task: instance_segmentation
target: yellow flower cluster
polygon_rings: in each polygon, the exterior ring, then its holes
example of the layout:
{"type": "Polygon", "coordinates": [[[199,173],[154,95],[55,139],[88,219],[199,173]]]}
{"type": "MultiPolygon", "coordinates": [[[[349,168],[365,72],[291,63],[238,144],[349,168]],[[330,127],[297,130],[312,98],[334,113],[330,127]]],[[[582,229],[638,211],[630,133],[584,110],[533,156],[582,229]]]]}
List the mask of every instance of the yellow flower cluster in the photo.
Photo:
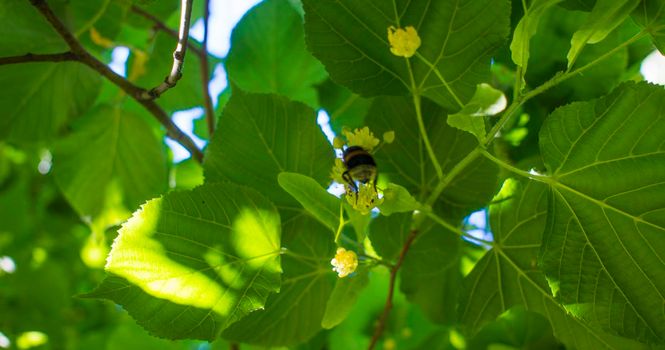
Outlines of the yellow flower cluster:
{"type": "Polygon", "coordinates": [[[339,248],[337,249],[335,257],[331,261],[332,266],[334,271],[338,274],[338,277],[342,278],[347,276],[355,271],[358,265],[358,261],[356,253],[352,251],[348,251],[344,248],[339,248]]]}
{"type": "Polygon", "coordinates": [[[366,151],[371,153],[374,148],[380,143],[380,140],[374,136],[367,126],[366,126],[361,129],[356,128],[356,129],[352,131],[347,129],[342,130],[342,132],[345,137],[347,141],[347,146],[360,146],[366,151]]]}
{"type": "Polygon", "coordinates": [[[421,44],[421,40],[415,28],[411,26],[407,26],[406,28],[395,28],[393,25],[388,28],[388,40],[390,44],[390,50],[394,55],[408,58],[413,56],[421,44]]]}
{"type": "Polygon", "coordinates": [[[373,184],[367,183],[369,184],[360,184],[357,193],[352,191],[347,185],[346,190],[346,199],[349,204],[355,209],[353,210],[359,211],[362,215],[366,215],[370,213],[373,208],[382,204],[383,202],[383,198],[379,198],[376,190],[373,184]]]}

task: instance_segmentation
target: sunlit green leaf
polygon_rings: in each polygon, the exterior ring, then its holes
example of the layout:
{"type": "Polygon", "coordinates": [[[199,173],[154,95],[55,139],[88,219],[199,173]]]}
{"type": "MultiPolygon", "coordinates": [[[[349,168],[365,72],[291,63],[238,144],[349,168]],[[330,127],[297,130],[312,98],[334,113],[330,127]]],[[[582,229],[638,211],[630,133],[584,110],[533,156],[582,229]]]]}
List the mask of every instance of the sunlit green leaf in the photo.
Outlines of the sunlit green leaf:
{"type": "Polygon", "coordinates": [[[353,275],[338,279],[330,297],[328,300],[324,316],[322,322],[322,327],[328,329],[332,328],[339,324],[347,317],[362,291],[369,282],[368,270],[360,267],[353,275]]]}
{"type": "Polygon", "coordinates": [[[575,103],[558,109],[547,120],[540,134],[541,149],[544,162],[553,179],[551,183],[553,194],[549,212],[550,218],[543,250],[543,266],[554,293],[570,312],[597,327],[631,338],[651,342],[662,342],[665,337],[665,315],[662,311],[662,303],[665,292],[665,263],[660,252],[665,251],[665,145],[665,117],[665,90],[658,86],[641,83],[622,85],[607,97],[593,101],[575,103]]]}
{"type": "Polygon", "coordinates": [[[302,19],[286,0],[266,0],[249,11],[234,29],[232,37],[232,47],[227,58],[226,65],[230,79],[242,89],[249,92],[276,93],[307,104],[315,109],[318,105],[317,95],[314,85],[324,80],[327,74],[322,64],[306,50],[303,29],[302,19]],[[246,63],[252,61],[251,65],[246,63]]]}
{"type": "Polygon", "coordinates": [[[374,0],[362,2],[351,0],[338,1],[326,0],[304,0],[305,30],[308,47],[325,65],[333,80],[364,96],[391,95],[402,95],[415,88],[441,105],[455,110],[461,107],[451,92],[462,102],[468,101],[473,94],[476,85],[489,77],[490,58],[494,50],[502,44],[509,31],[509,19],[510,7],[508,1],[474,0],[463,3],[439,2],[415,2],[404,0],[391,2],[374,0]],[[409,59],[410,67],[403,57],[392,55],[386,32],[390,26],[401,27],[413,26],[417,31],[422,43],[416,55],[409,59]],[[412,83],[410,69],[414,75],[412,83]]]}
{"type": "Polygon", "coordinates": [[[153,134],[150,126],[138,116],[124,112],[118,108],[110,106],[100,106],[82,119],[75,132],[58,144],[54,151],[54,171],[57,182],[68,200],[81,216],[96,216],[103,210],[111,197],[119,197],[118,202],[123,203],[130,212],[138,208],[141,203],[164,192],[167,187],[167,172],[165,151],[159,140],[153,134]]]}
{"type": "Polygon", "coordinates": [[[387,216],[399,212],[411,212],[420,208],[421,204],[403,187],[392,183],[389,183],[383,191],[383,200],[382,204],[378,206],[382,214],[387,216]]]}
{"type": "Polygon", "coordinates": [[[589,16],[583,26],[575,32],[571,40],[571,46],[567,56],[569,69],[571,68],[582,50],[586,44],[594,44],[601,41],[613,30],[617,27],[629,16],[631,12],[639,4],[640,0],[597,0],[589,16]]]}
{"type": "Polygon", "coordinates": [[[483,83],[479,84],[471,100],[457,113],[448,115],[447,121],[449,125],[458,129],[469,132],[475,136],[481,144],[485,142],[486,133],[485,124],[485,117],[495,115],[501,112],[507,104],[507,100],[501,91],[495,89],[487,84],[483,83]]]}
{"type": "Polygon", "coordinates": [[[3,112],[3,116],[0,120],[0,139],[6,139],[20,143],[47,141],[59,133],[65,124],[73,118],[82,114],[92,105],[99,90],[100,76],[87,67],[78,63],[68,62],[66,63],[35,63],[5,66],[0,66],[0,86],[12,87],[4,90],[0,97],[0,108],[3,112]]]}
{"type": "Polygon", "coordinates": [[[299,202],[303,207],[308,212],[332,231],[335,232],[339,226],[340,218],[340,200],[329,193],[314,180],[307,176],[295,173],[283,172],[278,175],[279,185],[299,202]]]}
{"type": "Polygon", "coordinates": [[[467,332],[475,333],[483,326],[513,306],[520,305],[531,311],[537,312],[545,316],[549,321],[556,337],[568,347],[595,349],[602,348],[617,349],[634,348],[637,344],[611,336],[570,315],[555,299],[551,294],[544,275],[537,267],[538,253],[540,249],[542,233],[546,224],[548,192],[546,186],[535,182],[529,182],[524,185],[510,178],[504,185],[494,204],[490,208],[490,223],[494,238],[493,248],[477,263],[471,273],[466,277],[459,307],[459,317],[467,332]]]}
{"type": "Polygon", "coordinates": [[[108,275],[98,288],[85,296],[109,299],[123,306],[138,323],[154,335],[171,339],[192,338],[214,340],[221,331],[253,311],[263,307],[269,294],[280,290],[280,220],[276,208],[256,191],[228,183],[224,184],[207,184],[190,191],[174,192],[148,202],[124,225],[114,243],[105,268],[108,275]]]}
{"type": "Polygon", "coordinates": [[[513,37],[510,47],[512,60],[517,66],[521,66],[524,71],[527,71],[529,57],[530,41],[537,31],[540,19],[545,12],[552,6],[562,1],[563,0],[534,0],[530,5],[527,11],[521,19],[514,30],[513,37]]]}
{"type": "Polygon", "coordinates": [[[307,216],[302,216],[285,223],[283,230],[283,245],[287,250],[282,259],[283,271],[281,291],[269,297],[264,310],[254,312],[230,327],[222,334],[225,339],[267,346],[286,346],[304,342],[321,330],[321,323],[326,307],[326,303],[332,291],[334,274],[330,262],[334,255],[334,245],[332,237],[324,226],[307,216]]]}
{"type": "Polygon", "coordinates": [[[247,94],[236,87],[220,119],[218,127],[208,147],[204,167],[204,174],[207,182],[227,180],[253,187],[271,199],[282,212],[286,211],[292,215],[303,210],[301,205],[278,185],[277,178],[278,174],[284,171],[295,172],[311,177],[320,184],[327,183],[334,158],[332,149],[317,125],[315,112],[304,104],[290,101],[283,97],[261,94],[247,94]]]}

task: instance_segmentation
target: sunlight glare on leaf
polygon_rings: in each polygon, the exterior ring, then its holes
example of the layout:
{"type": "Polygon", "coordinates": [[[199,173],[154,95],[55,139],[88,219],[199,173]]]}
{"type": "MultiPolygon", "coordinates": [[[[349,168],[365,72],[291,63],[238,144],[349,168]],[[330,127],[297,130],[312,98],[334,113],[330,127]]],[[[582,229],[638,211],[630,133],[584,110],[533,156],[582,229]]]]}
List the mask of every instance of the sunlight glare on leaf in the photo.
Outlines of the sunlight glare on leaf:
{"type": "Polygon", "coordinates": [[[14,273],[16,269],[16,265],[14,261],[11,257],[7,256],[3,256],[1,257],[0,258],[0,272],[6,273],[9,274],[14,273]]]}
{"type": "Polygon", "coordinates": [[[0,348],[9,348],[11,344],[10,340],[9,339],[4,333],[0,332],[0,348]]]}

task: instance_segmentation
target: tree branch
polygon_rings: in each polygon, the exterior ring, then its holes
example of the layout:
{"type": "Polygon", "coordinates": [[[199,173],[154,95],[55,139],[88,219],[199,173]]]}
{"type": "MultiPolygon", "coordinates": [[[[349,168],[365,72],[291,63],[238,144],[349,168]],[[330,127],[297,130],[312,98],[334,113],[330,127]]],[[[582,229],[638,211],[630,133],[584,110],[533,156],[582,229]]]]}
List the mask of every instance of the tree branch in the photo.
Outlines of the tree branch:
{"type": "MultiPolygon", "coordinates": [[[[154,27],[155,28],[164,32],[174,38],[179,40],[179,36],[178,32],[169,27],[163,22],[160,19],[141,8],[135,5],[131,5],[131,11],[152,22],[154,27]]],[[[202,57],[203,51],[198,47],[193,42],[188,40],[187,45],[187,49],[194,53],[199,57],[202,57]]]]}
{"type": "Polygon", "coordinates": [[[214,110],[210,93],[209,84],[209,78],[210,74],[207,53],[208,32],[209,26],[210,5],[209,0],[202,0],[205,1],[204,8],[204,14],[203,19],[204,31],[202,43],[202,54],[199,55],[200,61],[200,68],[204,101],[205,112],[208,131],[210,138],[214,132],[215,126],[215,119],[214,110]]]}
{"type": "MultiPolygon", "coordinates": [[[[203,21],[204,27],[204,34],[200,49],[191,40],[187,42],[187,49],[195,54],[199,57],[204,101],[204,107],[209,135],[213,135],[215,124],[214,110],[209,88],[210,71],[209,71],[207,46],[209,22],[209,0],[205,0],[203,21]]],[[[155,28],[164,32],[176,39],[180,38],[177,32],[169,27],[157,17],[149,13],[138,6],[132,5],[131,10],[137,14],[152,22],[155,28]]]]}
{"type": "MultiPolygon", "coordinates": [[[[201,151],[195,144],[192,139],[179,129],[172,121],[166,112],[152,100],[145,100],[141,98],[142,94],[146,93],[146,90],[140,88],[114,72],[106,65],[93,56],[87,51],[53,12],[45,0],[29,0],[32,5],[41,13],[68,45],[75,60],[86,65],[119,87],[143,106],[166,128],[168,136],[185,147],[198,162],[202,162],[203,156],[201,151]]],[[[27,60],[23,62],[36,62],[28,55],[22,56],[27,60]]],[[[43,58],[48,55],[32,55],[32,57],[39,56],[43,58]]],[[[63,54],[57,54],[50,57],[60,56],[63,54]]]]}
{"type": "Polygon", "coordinates": [[[172,87],[176,86],[177,82],[182,76],[182,69],[186,53],[188,42],[190,24],[192,7],[193,0],[181,0],[181,10],[180,25],[178,35],[178,41],[173,56],[173,64],[170,72],[163,82],[149,91],[144,92],[141,96],[142,99],[149,100],[155,99],[172,87]]]}
{"type": "Polygon", "coordinates": [[[74,61],[78,61],[79,57],[74,53],[70,51],[54,54],[35,54],[29,53],[24,55],[5,57],[0,57],[0,65],[6,65],[22,63],[39,62],[53,62],[74,61]]]}
{"type": "Polygon", "coordinates": [[[418,232],[417,230],[411,230],[403,246],[397,261],[395,265],[391,268],[388,294],[382,315],[380,317],[369,345],[368,350],[374,349],[385,327],[388,317],[393,305],[392,303],[394,292],[397,275],[397,273],[402,264],[405,257],[409,249],[416,237],[418,232]]]}

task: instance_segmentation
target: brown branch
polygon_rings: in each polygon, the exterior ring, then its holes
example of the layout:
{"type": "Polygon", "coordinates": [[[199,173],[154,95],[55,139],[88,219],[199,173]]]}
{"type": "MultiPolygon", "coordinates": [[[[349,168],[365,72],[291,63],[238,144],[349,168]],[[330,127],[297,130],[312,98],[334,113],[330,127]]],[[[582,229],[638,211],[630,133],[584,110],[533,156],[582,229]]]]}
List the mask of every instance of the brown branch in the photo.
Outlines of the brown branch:
{"type": "MultiPolygon", "coordinates": [[[[133,4],[130,9],[133,12],[148,20],[153,23],[153,27],[164,32],[175,39],[179,38],[178,32],[169,27],[163,22],[158,18],[150,13],[139,7],[133,4]]],[[[203,51],[192,41],[188,40],[187,45],[188,50],[194,53],[199,57],[203,57],[203,51]]]]}
{"type": "MultiPolygon", "coordinates": [[[[203,156],[201,151],[190,138],[175,125],[169,117],[167,113],[152,100],[144,100],[140,98],[145,90],[133,84],[121,76],[112,71],[107,65],[97,59],[88,52],[53,12],[45,0],[29,0],[32,5],[40,12],[69,46],[71,53],[50,55],[52,57],[66,56],[87,66],[96,71],[101,75],[119,87],[143,106],[166,128],[168,136],[186,148],[197,161],[202,162],[203,156]]],[[[28,54],[23,56],[26,62],[35,62],[34,56],[39,56],[42,58],[49,55],[32,55],[28,54]]]]}
{"type": "Polygon", "coordinates": [[[200,61],[200,68],[203,92],[205,112],[209,137],[212,137],[215,127],[215,118],[213,106],[209,88],[209,78],[210,74],[207,53],[208,52],[207,48],[210,10],[209,7],[209,0],[204,0],[204,12],[203,21],[204,31],[202,43],[202,55],[199,55],[200,61]]]}
{"type": "Polygon", "coordinates": [[[6,65],[22,63],[39,62],[53,62],[74,61],[78,61],[79,59],[78,55],[70,51],[65,52],[54,54],[35,54],[29,53],[24,55],[5,57],[0,57],[0,65],[6,65]]]}
{"type": "Polygon", "coordinates": [[[411,230],[403,246],[397,261],[395,265],[391,268],[388,294],[382,315],[380,317],[369,345],[368,350],[374,349],[385,327],[388,317],[393,305],[392,301],[394,293],[395,285],[398,271],[401,266],[406,255],[409,249],[416,237],[418,232],[417,230],[411,230]]]}
{"type": "Polygon", "coordinates": [[[187,49],[191,17],[192,6],[193,0],[181,0],[181,13],[179,30],[178,35],[178,40],[175,51],[173,53],[173,64],[169,75],[167,75],[162,83],[148,91],[144,92],[141,96],[142,99],[149,100],[155,99],[171,88],[175,87],[182,76],[182,70],[187,49]]]}

